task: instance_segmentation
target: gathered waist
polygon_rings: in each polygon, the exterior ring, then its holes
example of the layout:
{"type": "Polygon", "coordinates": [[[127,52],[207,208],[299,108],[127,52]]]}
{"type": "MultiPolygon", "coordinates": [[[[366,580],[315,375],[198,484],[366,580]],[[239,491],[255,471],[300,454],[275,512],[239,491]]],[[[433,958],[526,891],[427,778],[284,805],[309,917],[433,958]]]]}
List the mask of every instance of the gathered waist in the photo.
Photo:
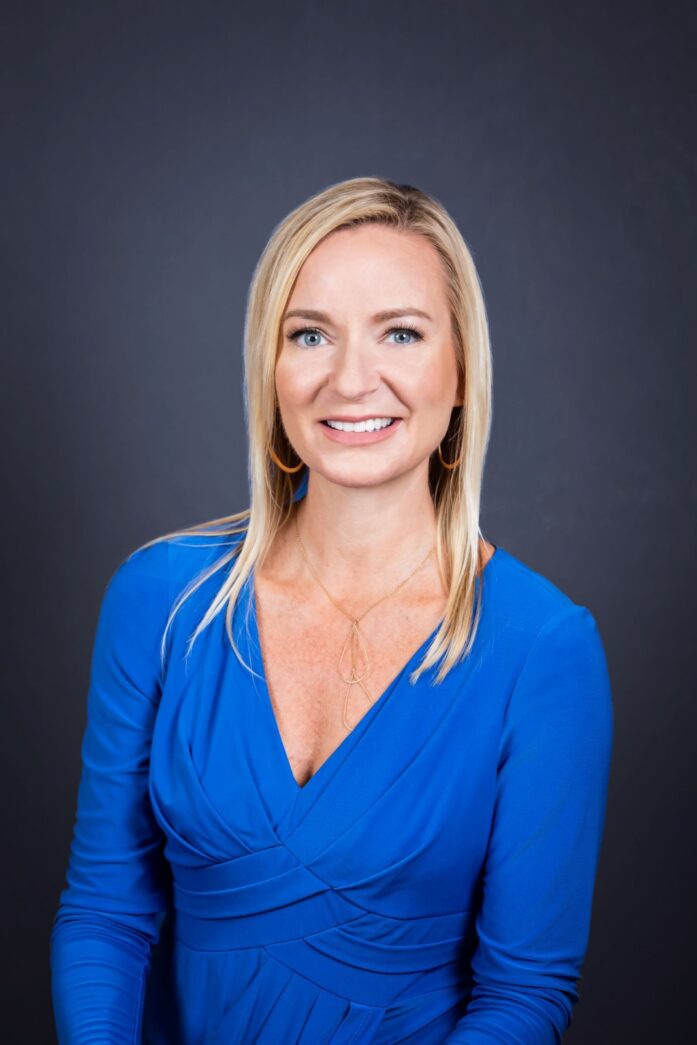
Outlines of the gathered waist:
{"type": "Polygon", "coordinates": [[[173,936],[192,950],[211,952],[260,948],[299,974],[328,989],[340,982],[347,995],[367,1005],[389,1005],[396,996],[409,997],[412,986],[420,993],[453,987],[462,990],[463,971],[468,967],[474,941],[469,910],[409,920],[399,919],[361,908],[351,898],[351,889],[336,890],[321,880],[282,845],[229,861],[197,867],[177,866],[174,870],[173,936]]]}

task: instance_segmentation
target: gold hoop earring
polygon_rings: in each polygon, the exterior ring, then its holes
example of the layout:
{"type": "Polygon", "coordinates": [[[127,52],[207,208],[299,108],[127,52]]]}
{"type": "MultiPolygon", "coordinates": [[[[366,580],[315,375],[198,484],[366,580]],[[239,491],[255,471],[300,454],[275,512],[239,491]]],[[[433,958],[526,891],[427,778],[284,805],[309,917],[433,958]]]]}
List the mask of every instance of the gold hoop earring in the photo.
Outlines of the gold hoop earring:
{"type": "Polygon", "coordinates": [[[442,455],[441,449],[441,445],[439,443],[438,448],[438,454],[441,464],[447,469],[451,470],[456,468],[460,464],[461,458],[461,454],[454,463],[449,463],[445,461],[442,455]]]}
{"type": "Polygon", "coordinates": [[[275,464],[283,471],[288,474],[293,474],[299,471],[304,466],[305,462],[301,460],[299,464],[293,467],[287,466],[280,460],[270,445],[269,444],[268,450],[271,457],[275,464]]]}

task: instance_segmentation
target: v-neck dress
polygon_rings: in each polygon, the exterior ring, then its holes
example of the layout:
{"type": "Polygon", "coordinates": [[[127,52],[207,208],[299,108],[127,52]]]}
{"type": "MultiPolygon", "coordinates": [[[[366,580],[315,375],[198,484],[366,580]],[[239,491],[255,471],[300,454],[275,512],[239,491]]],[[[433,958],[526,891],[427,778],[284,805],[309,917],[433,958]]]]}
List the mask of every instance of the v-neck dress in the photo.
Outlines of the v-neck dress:
{"type": "Polygon", "coordinates": [[[168,538],[131,554],[113,572],[103,597],[93,647],[76,815],[67,874],[50,934],[50,958],[55,1022],[60,1045],[106,1043],[320,1045],[419,1043],[558,1043],[570,1021],[589,936],[591,906],[605,814],[613,729],[611,690],[604,650],[593,614],[499,545],[481,577],[483,610],[473,651],[438,686],[433,666],[414,686],[409,679],[436,631],[425,640],[348,736],[303,787],[295,782],[265,684],[251,577],[243,588],[231,621],[239,650],[255,674],[241,665],[229,643],[222,611],[199,636],[186,660],[186,641],[223,582],[225,567],[211,576],[175,615],[161,662],[160,645],[168,613],[183,588],[241,537],[168,538]]]}

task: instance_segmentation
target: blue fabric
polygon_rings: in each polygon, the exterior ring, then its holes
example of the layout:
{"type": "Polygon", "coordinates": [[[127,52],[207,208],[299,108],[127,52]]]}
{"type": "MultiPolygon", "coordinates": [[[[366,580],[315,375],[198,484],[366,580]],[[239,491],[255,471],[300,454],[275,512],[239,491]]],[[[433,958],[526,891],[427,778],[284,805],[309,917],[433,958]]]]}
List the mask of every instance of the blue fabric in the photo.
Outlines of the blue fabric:
{"type": "Polygon", "coordinates": [[[67,876],[51,932],[52,997],[60,1043],[260,1043],[264,1045],[371,1043],[557,1044],[570,1020],[588,939],[594,882],[604,822],[613,730],[611,692],[604,649],[592,614],[499,545],[483,574],[483,614],[473,653],[435,687],[433,668],[413,687],[407,678],[430,643],[425,641],[356,727],[303,788],[294,781],[264,682],[252,586],[248,580],[232,620],[238,648],[263,679],[251,677],[230,649],[222,613],[198,638],[187,666],[183,659],[184,644],[224,578],[217,572],[183,605],[170,632],[166,668],[162,672],[158,647],[169,608],[186,583],[221,556],[235,539],[190,537],[169,540],[131,554],[111,576],[101,606],[92,658],[76,817],[67,876]]]}

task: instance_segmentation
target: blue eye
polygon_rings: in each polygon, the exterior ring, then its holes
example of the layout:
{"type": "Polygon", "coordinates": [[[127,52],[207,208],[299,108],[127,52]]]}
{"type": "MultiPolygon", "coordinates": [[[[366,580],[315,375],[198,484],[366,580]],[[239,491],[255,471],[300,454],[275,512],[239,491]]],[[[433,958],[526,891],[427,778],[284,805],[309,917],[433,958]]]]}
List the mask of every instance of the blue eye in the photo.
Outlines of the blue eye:
{"type": "MultiPolygon", "coordinates": [[[[320,331],[315,328],[306,328],[301,328],[289,334],[289,340],[299,343],[299,339],[307,335],[315,337],[321,337],[323,336],[320,331]]],[[[304,343],[301,347],[313,348],[318,346],[317,342],[310,344],[304,343]]]]}
{"type": "Polygon", "coordinates": [[[409,341],[402,341],[396,343],[406,345],[415,343],[415,342],[423,340],[423,336],[416,328],[409,326],[403,326],[401,327],[395,327],[390,329],[389,334],[406,334],[415,340],[409,341]]]}
{"type": "MultiPolygon", "coordinates": [[[[317,339],[325,336],[316,328],[304,327],[296,330],[288,334],[288,339],[306,348],[312,348],[319,347],[320,342],[316,340],[311,343],[301,341],[302,338],[311,337],[317,339]]],[[[412,340],[401,340],[394,343],[404,345],[410,345],[423,340],[423,335],[414,327],[408,325],[404,326],[389,328],[388,335],[405,335],[412,340]]]]}

